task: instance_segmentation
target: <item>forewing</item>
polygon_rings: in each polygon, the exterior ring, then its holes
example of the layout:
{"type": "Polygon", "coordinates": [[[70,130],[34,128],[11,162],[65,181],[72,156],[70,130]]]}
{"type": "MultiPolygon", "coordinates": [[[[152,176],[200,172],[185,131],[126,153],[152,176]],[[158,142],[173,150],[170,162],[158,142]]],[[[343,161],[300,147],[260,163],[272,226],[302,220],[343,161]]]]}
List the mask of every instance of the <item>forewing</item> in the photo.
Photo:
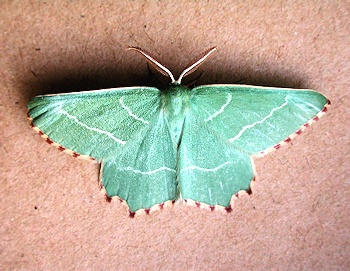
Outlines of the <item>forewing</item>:
{"type": "Polygon", "coordinates": [[[122,88],[52,95],[37,96],[28,102],[29,115],[33,123],[41,132],[49,137],[50,142],[53,141],[66,148],[80,154],[90,156],[98,160],[115,155],[117,150],[124,145],[144,129],[146,129],[156,116],[160,109],[159,89],[146,87],[132,87],[128,88],[122,88]]]}
{"type": "Polygon", "coordinates": [[[183,134],[179,150],[179,166],[178,175],[181,197],[186,200],[190,199],[196,202],[208,204],[210,206],[219,205],[225,207],[229,206],[232,196],[242,190],[248,190],[253,177],[253,170],[251,164],[249,155],[236,149],[229,141],[210,127],[204,120],[195,104],[191,104],[190,108],[187,113],[184,125],[183,134]]]}
{"type": "Polygon", "coordinates": [[[208,85],[195,88],[191,92],[191,104],[196,106],[199,115],[206,125],[226,139],[237,148],[250,154],[256,154],[280,142],[296,131],[305,123],[316,116],[326,105],[328,101],[322,94],[309,90],[301,90],[250,86],[240,85],[208,85]]]}
{"type": "Polygon", "coordinates": [[[138,134],[136,138],[128,142],[122,147],[122,151],[116,157],[103,161],[102,172],[101,177],[102,183],[106,190],[108,197],[117,196],[126,201],[132,213],[142,209],[148,209],[155,205],[168,201],[175,200],[177,196],[176,173],[176,146],[172,139],[169,128],[168,122],[161,111],[157,119],[149,128],[138,134]]]}

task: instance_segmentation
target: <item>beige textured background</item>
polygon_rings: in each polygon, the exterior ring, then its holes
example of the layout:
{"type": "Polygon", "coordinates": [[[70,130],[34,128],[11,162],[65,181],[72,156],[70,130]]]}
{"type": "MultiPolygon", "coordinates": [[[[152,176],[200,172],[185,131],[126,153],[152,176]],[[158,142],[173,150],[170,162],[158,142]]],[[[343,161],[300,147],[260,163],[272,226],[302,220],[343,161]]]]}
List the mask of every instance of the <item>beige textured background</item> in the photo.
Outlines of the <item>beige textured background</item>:
{"type": "Polygon", "coordinates": [[[350,223],[349,219],[350,179],[349,79],[350,69],[350,1],[212,1],[208,2],[174,1],[4,1],[0,2],[0,135],[1,181],[0,270],[88,270],[137,269],[146,270],[350,270],[350,223]],[[204,73],[199,83],[234,83],[241,80],[248,84],[316,89],[332,100],[332,106],[328,114],[287,147],[256,161],[258,176],[252,195],[237,201],[233,213],[225,215],[182,205],[175,206],[149,216],[130,219],[119,203],[106,203],[97,186],[98,165],[72,158],[45,143],[30,127],[26,117],[26,102],[35,95],[112,87],[152,84],[145,61],[135,54],[124,50],[129,45],[139,46],[153,53],[177,75],[194,56],[216,44],[219,50],[199,70],[204,73]]]}

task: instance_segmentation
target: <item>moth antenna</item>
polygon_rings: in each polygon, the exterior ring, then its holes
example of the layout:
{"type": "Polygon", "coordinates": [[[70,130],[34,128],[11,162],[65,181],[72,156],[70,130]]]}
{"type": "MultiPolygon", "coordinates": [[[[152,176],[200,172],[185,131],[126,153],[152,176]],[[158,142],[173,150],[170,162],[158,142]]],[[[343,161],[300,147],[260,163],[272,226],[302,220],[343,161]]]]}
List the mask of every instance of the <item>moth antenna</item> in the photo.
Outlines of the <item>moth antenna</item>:
{"type": "Polygon", "coordinates": [[[208,58],[213,52],[217,50],[217,48],[216,47],[212,47],[201,54],[198,60],[192,61],[190,63],[187,67],[180,75],[178,79],[174,83],[180,84],[182,79],[186,76],[192,73],[208,58]]]}
{"type": "Polygon", "coordinates": [[[170,70],[165,67],[165,66],[161,64],[147,52],[137,47],[128,47],[128,50],[132,50],[137,52],[141,54],[142,56],[146,58],[147,62],[158,71],[162,74],[166,76],[169,76],[171,80],[171,83],[175,83],[176,82],[174,77],[170,70]]]}

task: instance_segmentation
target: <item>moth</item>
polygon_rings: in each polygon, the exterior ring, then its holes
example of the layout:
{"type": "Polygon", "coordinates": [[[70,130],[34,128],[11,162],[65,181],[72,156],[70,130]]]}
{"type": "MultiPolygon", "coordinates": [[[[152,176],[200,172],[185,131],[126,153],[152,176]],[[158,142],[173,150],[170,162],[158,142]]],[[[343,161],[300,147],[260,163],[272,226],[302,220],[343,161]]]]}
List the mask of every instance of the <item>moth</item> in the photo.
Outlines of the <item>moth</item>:
{"type": "Polygon", "coordinates": [[[211,48],[185,69],[176,81],[171,72],[148,53],[136,47],[128,48],[138,52],[159,71],[170,78],[171,82],[167,88],[161,90],[153,87],[126,87],[61,94],[36,96],[28,102],[29,116],[32,126],[46,141],[60,150],[77,157],[95,160],[101,164],[100,175],[100,183],[109,199],[116,197],[127,204],[130,216],[142,213],[148,213],[180,200],[189,204],[212,210],[216,209],[230,211],[233,206],[233,199],[246,191],[250,192],[250,186],[255,177],[252,156],[260,156],[277,149],[289,142],[311,124],[319,119],[326,112],[330,102],[325,96],[312,90],[265,87],[235,84],[221,84],[205,85],[189,88],[181,84],[182,79],[201,65],[217,48],[211,48]]]}

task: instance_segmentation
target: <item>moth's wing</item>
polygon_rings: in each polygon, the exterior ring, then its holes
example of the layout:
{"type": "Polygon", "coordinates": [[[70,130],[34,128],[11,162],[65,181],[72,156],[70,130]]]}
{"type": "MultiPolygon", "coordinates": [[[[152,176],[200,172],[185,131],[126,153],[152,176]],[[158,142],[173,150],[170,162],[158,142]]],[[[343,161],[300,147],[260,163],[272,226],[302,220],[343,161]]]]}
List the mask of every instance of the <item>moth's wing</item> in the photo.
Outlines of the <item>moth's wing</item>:
{"type": "Polygon", "coordinates": [[[116,195],[127,202],[127,203],[132,214],[141,209],[148,209],[155,205],[168,201],[174,201],[177,197],[176,170],[176,146],[172,139],[167,119],[163,115],[163,111],[159,111],[159,115],[153,125],[136,136],[133,140],[128,142],[120,153],[116,157],[103,161],[102,171],[101,175],[102,183],[106,190],[108,195],[112,196],[116,195]]]}
{"type": "Polygon", "coordinates": [[[242,190],[248,190],[254,175],[251,164],[249,154],[240,151],[234,148],[227,140],[205,123],[196,105],[191,103],[190,108],[186,116],[179,151],[179,160],[178,179],[181,196],[181,198],[187,201],[191,200],[197,203],[204,203],[212,207],[217,205],[225,207],[230,205],[230,201],[233,195],[242,190]]]}
{"type": "Polygon", "coordinates": [[[66,94],[39,96],[34,98],[28,103],[29,115],[34,125],[53,141],[64,147],[80,154],[90,156],[102,162],[101,175],[101,181],[109,197],[117,196],[127,202],[131,212],[152,207],[153,205],[176,199],[176,147],[171,137],[168,123],[160,108],[160,94],[158,89],[145,87],[139,88],[124,88],[66,94]]]}
{"type": "Polygon", "coordinates": [[[34,97],[28,104],[29,116],[32,120],[34,126],[45,138],[47,135],[49,143],[54,141],[57,147],[63,150],[67,149],[79,154],[89,156],[101,161],[102,158],[113,157],[119,148],[123,146],[130,140],[143,130],[147,128],[160,110],[160,105],[159,90],[155,88],[145,87],[130,87],[128,88],[121,88],[53,95],[47,95],[34,97]]]}
{"type": "Polygon", "coordinates": [[[299,129],[306,123],[316,117],[316,119],[323,114],[329,101],[320,93],[310,90],[300,90],[281,88],[274,88],[238,85],[210,85],[194,88],[191,93],[192,94],[191,103],[195,105],[203,120],[210,128],[227,140],[235,147],[251,154],[257,154],[285,140],[289,141],[288,137],[299,129]]]}
{"type": "Polygon", "coordinates": [[[213,85],[197,87],[191,91],[190,106],[185,119],[179,157],[179,184],[182,198],[205,203],[211,206],[217,205],[228,206],[232,196],[242,190],[248,190],[253,176],[253,171],[250,156],[273,146],[286,138],[301,127],[305,123],[319,114],[327,103],[327,99],[319,93],[307,90],[293,90],[234,85],[213,85]]]}

